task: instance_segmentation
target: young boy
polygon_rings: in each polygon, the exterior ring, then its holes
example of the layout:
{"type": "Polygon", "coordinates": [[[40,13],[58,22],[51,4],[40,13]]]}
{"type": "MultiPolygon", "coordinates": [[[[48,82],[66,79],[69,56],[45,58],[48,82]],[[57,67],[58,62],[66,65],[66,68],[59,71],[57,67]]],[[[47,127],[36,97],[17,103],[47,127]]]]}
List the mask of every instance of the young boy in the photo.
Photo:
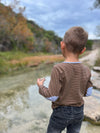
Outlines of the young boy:
{"type": "Polygon", "coordinates": [[[53,112],[51,116],[47,131],[47,133],[61,133],[66,127],[67,129],[67,133],[79,133],[84,115],[83,111],[84,107],[84,104],[83,97],[91,95],[92,89],[92,84],[90,79],[91,75],[90,70],[80,62],[79,61],[79,55],[81,54],[86,50],[85,46],[87,42],[88,36],[87,32],[82,28],[80,27],[73,27],[66,32],[62,42],[61,43],[61,47],[62,53],[65,58],[65,61],[54,66],[52,70],[50,83],[48,88],[46,88],[43,84],[45,80],[43,77],[43,79],[39,79],[37,80],[37,84],[39,87],[39,93],[43,96],[52,101],[52,104],[53,112]]]}

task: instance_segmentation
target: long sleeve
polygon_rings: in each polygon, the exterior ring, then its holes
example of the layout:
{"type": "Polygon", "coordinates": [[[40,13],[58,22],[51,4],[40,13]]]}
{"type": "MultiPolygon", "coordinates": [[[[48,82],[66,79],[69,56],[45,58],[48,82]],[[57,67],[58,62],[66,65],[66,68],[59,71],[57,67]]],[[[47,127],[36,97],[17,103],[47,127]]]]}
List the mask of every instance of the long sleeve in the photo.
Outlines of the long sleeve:
{"type": "Polygon", "coordinates": [[[39,93],[43,96],[49,100],[54,101],[58,99],[60,90],[61,90],[61,76],[59,70],[55,67],[53,67],[51,75],[51,79],[49,85],[49,87],[48,88],[44,86],[40,86],[39,89],[39,93]]]}
{"type": "Polygon", "coordinates": [[[92,94],[93,85],[91,81],[91,72],[90,74],[89,79],[87,83],[87,86],[85,96],[91,96],[92,94]]]}

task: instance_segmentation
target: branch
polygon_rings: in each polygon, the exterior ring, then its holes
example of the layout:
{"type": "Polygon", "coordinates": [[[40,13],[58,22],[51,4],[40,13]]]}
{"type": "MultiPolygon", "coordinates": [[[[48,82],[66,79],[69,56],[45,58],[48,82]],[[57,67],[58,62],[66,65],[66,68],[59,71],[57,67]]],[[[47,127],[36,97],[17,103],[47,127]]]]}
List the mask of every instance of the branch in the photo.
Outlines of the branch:
{"type": "Polygon", "coordinates": [[[100,8],[100,0],[96,0],[94,3],[94,8],[100,8]]]}

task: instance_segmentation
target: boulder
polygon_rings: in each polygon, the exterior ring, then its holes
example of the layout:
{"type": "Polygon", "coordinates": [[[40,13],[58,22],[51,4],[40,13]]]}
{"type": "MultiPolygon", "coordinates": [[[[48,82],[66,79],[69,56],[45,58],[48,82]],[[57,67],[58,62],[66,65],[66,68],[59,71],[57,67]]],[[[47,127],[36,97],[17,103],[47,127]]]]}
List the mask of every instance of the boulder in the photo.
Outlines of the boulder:
{"type": "Polygon", "coordinates": [[[91,81],[93,82],[93,84],[94,89],[100,90],[100,79],[96,80],[91,81]]]}
{"type": "MultiPolygon", "coordinates": [[[[84,118],[85,120],[90,122],[91,123],[96,125],[100,125],[100,101],[94,97],[92,96],[88,97],[86,97],[84,98],[85,102],[84,111],[84,118]]],[[[99,96],[100,99],[100,94],[98,94],[99,96]]]]}
{"type": "Polygon", "coordinates": [[[100,72],[100,67],[98,66],[94,66],[93,69],[95,71],[100,72]]]}
{"type": "Polygon", "coordinates": [[[94,89],[96,89],[100,90],[100,73],[96,72],[92,70],[91,72],[92,76],[92,81],[94,89]]]}

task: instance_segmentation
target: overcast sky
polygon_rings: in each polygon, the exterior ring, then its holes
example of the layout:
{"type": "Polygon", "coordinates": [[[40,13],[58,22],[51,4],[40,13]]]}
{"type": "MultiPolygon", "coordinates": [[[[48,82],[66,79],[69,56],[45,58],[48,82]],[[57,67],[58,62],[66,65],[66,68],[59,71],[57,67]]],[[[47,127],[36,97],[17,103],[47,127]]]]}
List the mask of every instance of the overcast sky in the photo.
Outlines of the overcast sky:
{"type": "MultiPolygon", "coordinates": [[[[97,37],[95,36],[96,26],[99,25],[100,25],[100,9],[96,9],[92,10],[91,9],[93,6],[94,0],[19,0],[21,1],[20,4],[21,5],[26,7],[25,15],[28,19],[33,20],[42,27],[46,29],[47,30],[51,30],[55,31],[56,34],[62,37],[64,36],[65,31],[69,29],[70,27],[75,26],[82,26],[89,34],[89,38],[92,39],[96,39],[97,37]]],[[[7,3],[13,0],[1,0],[7,3]]]]}

